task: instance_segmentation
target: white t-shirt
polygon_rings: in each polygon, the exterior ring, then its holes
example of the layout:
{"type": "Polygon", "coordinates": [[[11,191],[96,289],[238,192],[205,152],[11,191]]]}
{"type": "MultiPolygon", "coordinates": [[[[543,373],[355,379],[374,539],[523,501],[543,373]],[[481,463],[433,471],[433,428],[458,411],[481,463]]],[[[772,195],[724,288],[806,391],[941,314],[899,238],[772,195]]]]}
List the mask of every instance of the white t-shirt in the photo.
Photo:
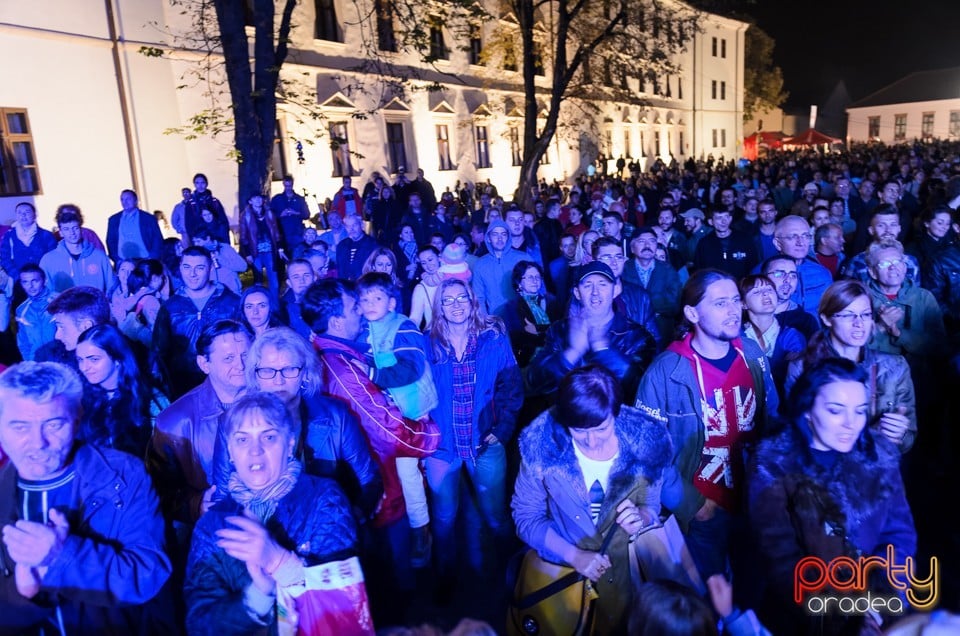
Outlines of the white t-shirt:
{"type": "Polygon", "coordinates": [[[589,502],[590,492],[595,482],[599,483],[605,495],[608,489],[609,476],[613,465],[619,456],[619,452],[609,459],[605,460],[597,460],[589,458],[581,452],[576,443],[572,443],[575,455],[583,475],[592,517],[594,524],[598,523],[600,510],[602,502],[594,504],[589,502]]]}

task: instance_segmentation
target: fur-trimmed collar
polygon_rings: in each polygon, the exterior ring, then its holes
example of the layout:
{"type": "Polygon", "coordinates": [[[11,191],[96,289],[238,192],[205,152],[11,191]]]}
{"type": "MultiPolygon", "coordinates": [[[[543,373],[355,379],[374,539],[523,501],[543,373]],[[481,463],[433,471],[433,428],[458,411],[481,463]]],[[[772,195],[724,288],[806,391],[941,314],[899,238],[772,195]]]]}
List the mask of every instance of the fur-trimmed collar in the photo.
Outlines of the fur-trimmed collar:
{"type": "MultiPolygon", "coordinates": [[[[642,476],[651,484],[660,480],[672,457],[672,444],[665,425],[646,416],[635,408],[623,406],[613,426],[619,442],[619,454],[611,470],[608,485],[599,519],[604,519],[636,486],[638,477],[642,476]]],[[[552,417],[552,411],[548,410],[536,418],[522,433],[519,441],[522,459],[527,469],[539,480],[551,476],[569,484],[585,501],[589,501],[583,476],[575,455],[571,435],[552,417]]]]}
{"type": "Polygon", "coordinates": [[[803,423],[791,423],[776,436],[762,441],[758,444],[755,457],[758,480],[767,484],[779,479],[781,474],[795,482],[803,482],[822,488],[842,512],[845,518],[841,519],[848,537],[855,536],[864,522],[878,509],[884,507],[896,488],[895,480],[899,474],[900,453],[891,444],[868,428],[864,429],[853,450],[847,453],[840,453],[835,462],[828,466],[817,462],[807,438],[799,428],[803,423]]]}

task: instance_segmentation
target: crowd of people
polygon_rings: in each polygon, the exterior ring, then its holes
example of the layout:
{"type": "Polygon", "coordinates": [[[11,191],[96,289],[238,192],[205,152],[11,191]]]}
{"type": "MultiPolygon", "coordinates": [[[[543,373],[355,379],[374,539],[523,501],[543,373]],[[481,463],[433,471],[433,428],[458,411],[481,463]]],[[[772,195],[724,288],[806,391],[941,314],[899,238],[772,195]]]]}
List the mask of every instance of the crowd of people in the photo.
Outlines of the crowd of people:
{"type": "MultiPolygon", "coordinates": [[[[233,224],[200,173],[170,215],[172,238],[126,189],[102,242],[73,203],[57,207],[51,230],[39,227],[33,203],[15,203],[13,227],[0,227],[0,363],[1,519],[0,633],[272,633],[291,625],[288,588],[302,584],[309,568],[337,561],[366,583],[374,625],[402,625],[423,598],[438,612],[458,599],[504,605],[523,546],[595,583],[595,633],[876,634],[900,617],[882,613],[812,616],[794,598],[794,566],[804,558],[921,557],[911,504],[911,477],[948,464],[956,448],[949,392],[960,376],[960,144],[933,143],[770,154],[754,163],[691,159],[537,185],[507,202],[491,183],[465,184],[438,194],[420,169],[413,180],[374,173],[358,190],[349,176],[314,215],[288,176],[281,194],[251,196],[233,224]],[[634,541],[672,517],[680,530],[703,587],[635,578],[634,541]]],[[[877,576],[867,582],[873,594],[903,595],[877,576]]]]}

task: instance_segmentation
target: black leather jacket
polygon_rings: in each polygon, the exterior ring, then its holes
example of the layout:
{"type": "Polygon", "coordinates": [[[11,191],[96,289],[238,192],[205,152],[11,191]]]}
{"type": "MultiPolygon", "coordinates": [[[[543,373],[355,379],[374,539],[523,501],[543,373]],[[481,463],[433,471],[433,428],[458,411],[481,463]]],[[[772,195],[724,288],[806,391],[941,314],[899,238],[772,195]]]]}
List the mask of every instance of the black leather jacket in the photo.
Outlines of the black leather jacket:
{"type": "Polygon", "coordinates": [[[943,313],[945,324],[948,332],[955,330],[960,324],[960,245],[954,244],[938,252],[929,260],[927,268],[923,272],[921,278],[922,286],[930,290],[936,299],[943,313]]]}
{"type": "Polygon", "coordinates": [[[531,393],[553,396],[562,377],[572,369],[586,364],[597,363],[609,370],[620,380],[623,390],[623,399],[626,404],[633,404],[641,376],[656,354],[656,344],[652,335],[640,325],[631,321],[621,313],[615,311],[608,330],[609,348],[599,351],[590,351],[574,365],[570,365],[563,355],[568,346],[568,319],[555,322],[547,332],[545,343],[533,359],[527,370],[527,379],[531,393]]]}

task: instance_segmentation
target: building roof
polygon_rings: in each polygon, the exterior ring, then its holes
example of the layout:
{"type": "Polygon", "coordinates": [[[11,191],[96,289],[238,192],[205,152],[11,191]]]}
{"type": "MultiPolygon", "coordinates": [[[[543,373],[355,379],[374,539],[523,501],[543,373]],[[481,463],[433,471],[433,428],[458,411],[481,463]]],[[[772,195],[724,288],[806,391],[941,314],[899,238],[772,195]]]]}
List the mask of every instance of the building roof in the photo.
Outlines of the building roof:
{"type": "Polygon", "coordinates": [[[850,105],[848,108],[857,108],[873,106],[954,99],[960,98],[960,67],[944,69],[914,72],[850,105]]]}

